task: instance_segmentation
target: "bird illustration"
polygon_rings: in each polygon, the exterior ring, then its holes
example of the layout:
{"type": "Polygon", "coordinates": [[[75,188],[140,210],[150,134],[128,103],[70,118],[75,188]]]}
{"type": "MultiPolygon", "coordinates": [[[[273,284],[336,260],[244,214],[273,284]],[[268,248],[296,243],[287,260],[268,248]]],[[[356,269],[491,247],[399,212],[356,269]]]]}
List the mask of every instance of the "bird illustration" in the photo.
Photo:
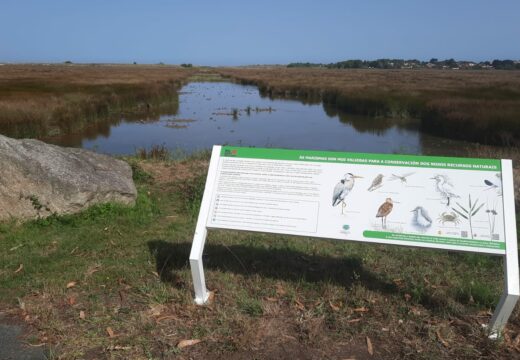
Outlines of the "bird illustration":
{"type": "Polygon", "coordinates": [[[393,208],[393,201],[391,198],[387,198],[384,203],[380,206],[376,215],[376,218],[381,218],[383,228],[386,228],[386,219],[387,217],[391,212],[393,208]]]}
{"type": "Polygon", "coordinates": [[[432,223],[432,219],[431,218],[425,209],[421,206],[417,206],[416,208],[411,211],[411,212],[415,213],[413,215],[412,224],[420,228],[426,228],[430,227],[432,223]]]}
{"type": "Polygon", "coordinates": [[[368,189],[368,191],[373,191],[382,186],[383,176],[384,178],[383,174],[378,174],[374,179],[371,185],[368,189]]]}
{"type": "Polygon", "coordinates": [[[502,195],[502,181],[500,173],[496,173],[495,175],[496,179],[493,180],[493,181],[485,179],[484,182],[488,187],[486,190],[495,189],[497,193],[498,197],[502,195]]]}
{"type": "Polygon", "coordinates": [[[355,178],[363,178],[359,176],[349,173],[345,174],[343,179],[338,182],[334,188],[332,200],[332,206],[337,206],[340,202],[342,205],[342,215],[344,209],[346,205],[345,198],[350,192],[353,188],[355,183],[355,178]]]}
{"type": "Polygon", "coordinates": [[[459,198],[461,197],[454,193],[453,186],[448,176],[444,175],[436,175],[431,179],[436,181],[436,190],[441,196],[443,198],[447,200],[447,206],[450,206],[450,199],[453,198],[459,198]]]}
{"type": "Polygon", "coordinates": [[[407,173],[400,175],[392,174],[391,178],[389,180],[391,181],[399,179],[401,182],[402,183],[407,183],[407,177],[408,177],[416,173],[414,172],[409,172],[411,173],[407,173]]]}

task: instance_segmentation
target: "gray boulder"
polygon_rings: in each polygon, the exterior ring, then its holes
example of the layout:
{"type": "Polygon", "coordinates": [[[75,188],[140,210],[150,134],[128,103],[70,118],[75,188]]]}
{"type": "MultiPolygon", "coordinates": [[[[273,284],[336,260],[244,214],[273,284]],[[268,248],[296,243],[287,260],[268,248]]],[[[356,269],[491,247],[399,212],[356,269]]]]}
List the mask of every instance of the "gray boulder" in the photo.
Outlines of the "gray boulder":
{"type": "Polygon", "coordinates": [[[52,214],[69,214],[81,211],[92,205],[101,203],[114,202],[125,204],[134,204],[137,193],[132,178],[132,170],[126,162],[108,156],[95,153],[87,150],[74,148],[65,148],[30,139],[16,140],[0,135],[0,221],[12,219],[32,219],[40,217],[46,217],[52,214]]]}

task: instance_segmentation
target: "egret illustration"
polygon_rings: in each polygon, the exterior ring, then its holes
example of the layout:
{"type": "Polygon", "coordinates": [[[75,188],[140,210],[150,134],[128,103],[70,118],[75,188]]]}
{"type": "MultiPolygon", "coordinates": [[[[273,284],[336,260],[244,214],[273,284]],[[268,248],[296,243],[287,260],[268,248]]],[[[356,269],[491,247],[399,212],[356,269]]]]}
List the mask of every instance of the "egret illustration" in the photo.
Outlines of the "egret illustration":
{"type": "Polygon", "coordinates": [[[452,184],[448,176],[444,175],[436,175],[431,179],[436,181],[436,190],[440,195],[442,198],[447,200],[447,206],[450,206],[450,199],[455,198],[459,198],[461,197],[454,193],[453,185],[452,184]]]}
{"type": "Polygon", "coordinates": [[[414,172],[409,172],[411,173],[407,173],[400,175],[392,174],[392,175],[389,180],[391,181],[396,180],[400,180],[402,184],[407,183],[407,178],[412,175],[416,173],[414,172]]]}
{"type": "Polygon", "coordinates": [[[380,206],[376,215],[376,218],[381,218],[383,228],[386,228],[386,220],[387,216],[392,212],[394,202],[391,198],[387,198],[384,203],[380,206]]]}
{"type": "Polygon", "coordinates": [[[486,184],[488,188],[485,190],[495,189],[497,193],[498,197],[502,195],[502,182],[501,175],[500,173],[496,173],[495,176],[497,178],[490,180],[486,179],[484,180],[485,186],[486,184]]]}
{"type": "Polygon", "coordinates": [[[332,206],[336,206],[341,203],[342,205],[342,216],[344,213],[344,209],[346,205],[345,200],[346,197],[354,187],[356,178],[363,178],[359,176],[349,173],[345,174],[343,179],[338,182],[334,188],[332,200],[332,206]]]}
{"type": "Polygon", "coordinates": [[[432,223],[432,219],[431,218],[425,209],[421,206],[418,206],[410,212],[414,213],[413,215],[412,224],[419,228],[425,229],[426,228],[430,227],[432,223]]]}
{"type": "Polygon", "coordinates": [[[378,174],[374,179],[371,185],[368,189],[368,191],[373,191],[382,186],[383,176],[384,178],[383,174],[378,174]]]}

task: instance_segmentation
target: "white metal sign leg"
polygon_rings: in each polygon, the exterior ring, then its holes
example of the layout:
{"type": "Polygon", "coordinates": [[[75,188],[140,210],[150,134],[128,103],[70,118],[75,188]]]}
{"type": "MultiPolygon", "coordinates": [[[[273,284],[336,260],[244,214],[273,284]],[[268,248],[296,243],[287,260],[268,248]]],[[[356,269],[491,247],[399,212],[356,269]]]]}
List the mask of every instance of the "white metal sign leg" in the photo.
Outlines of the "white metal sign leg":
{"type": "MultiPolygon", "coordinates": [[[[205,283],[205,279],[202,260],[202,253],[203,245],[200,252],[194,254],[193,247],[192,248],[192,254],[190,254],[190,264],[191,270],[195,293],[195,298],[194,300],[196,304],[201,305],[205,304],[209,296],[205,283]]],[[[194,245],[197,241],[197,243],[205,244],[206,233],[206,229],[204,229],[203,234],[200,234],[194,238],[194,245]]]]}
{"type": "Polygon", "coordinates": [[[513,176],[512,169],[512,162],[509,160],[502,160],[503,202],[504,200],[504,215],[506,242],[506,252],[504,260],[504,272],[505,278],[504,293],[499,302],[489,325],[490,337],[497,337],[503,330],[520,296],[520,286],[518,256],[516,226],[514,198],[513,176]]]}
{"type": "Polygon", "coordinates": [[[503,330],[518,300],[519,296],[517,295],[504,294],[501,298],[494,313],[489,325],[490,333],[490,337],[497,337],[503,330]]]}
{"type": "Polygon", "coordinates": [[[202,200],[190,254],[190,264],[195,292],[195,303],[199,305],[205,304],[208,300],[209,294],[206,288],[202,259],[203,251],[207,234],[206,224],[211,211],[210,207],[212,195],[218,168],[218,164],[220,156],[221,146],[214,146],[212,152],[209,168],[202,200]]]}

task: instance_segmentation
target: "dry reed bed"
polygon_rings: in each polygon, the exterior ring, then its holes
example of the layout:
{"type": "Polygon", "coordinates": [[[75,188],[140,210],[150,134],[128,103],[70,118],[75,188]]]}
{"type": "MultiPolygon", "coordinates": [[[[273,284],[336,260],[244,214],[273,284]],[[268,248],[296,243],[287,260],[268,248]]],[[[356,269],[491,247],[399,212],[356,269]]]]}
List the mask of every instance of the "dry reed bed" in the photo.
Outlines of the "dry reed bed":
{"type": "Polygon", "coordinates": [[[304,101],[315,102],[322,101],[329,104],[333,104],[348,112],[372,116],[399,118],[420,118],[423,130],[436,135],[491,144],[510,145],[520,142],[520,71],[464,71],[414,70],[372,70],[360,69],[342,70],[320,69],[295,69],[280,67],[261,67],[257,68],[223,68],[218,70],[222,75],[244,84],[256,84],[263,94],[273,97],[298,97],[304,101]]]}
{"type": "Polygon", "coordinates": [[[17,137],[40,137],[77,131],[113,114],[120,115],[124,110],[142,114],[159,111],[166,106],[177,107],[177,89],[194,71],[190,69],[168,66],[124,65],[5,65],[0,68],[0,128],[4,134],[17,137]]]}

